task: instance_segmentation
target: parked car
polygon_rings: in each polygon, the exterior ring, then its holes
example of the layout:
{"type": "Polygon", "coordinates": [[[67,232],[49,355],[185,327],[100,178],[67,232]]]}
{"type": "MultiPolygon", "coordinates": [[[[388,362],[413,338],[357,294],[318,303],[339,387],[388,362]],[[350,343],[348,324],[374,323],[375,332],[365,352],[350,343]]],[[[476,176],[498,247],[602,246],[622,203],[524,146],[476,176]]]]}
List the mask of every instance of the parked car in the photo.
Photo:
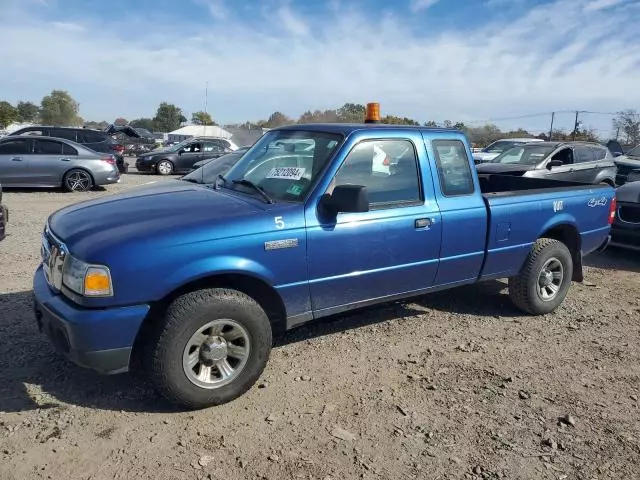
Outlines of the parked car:
{"type": "Polygon", "coordinates": [[[573,281],[583,281],[582,258],[608,242],[616,192],[608,185],[586,186],[546,179],[477,174],[465,134],[454,130],[382,125],[314,124],[271,128],[213,187],[173,181],[66,207],[48,217],[42,242],[42,263],[36,270],[33,283],[36,323],[60,352],[79,364],[107,374],[128,371],[134,344],[143,346],[147,377],[168,399],[193,409],[229,402],[246,392],[260,377],[271,352],[273,332],[361,307],[486,280],[509,278],[509,294],[516,307],[529,314],[547,314],[559,308],[573,281]],[[374,147],[405,152],[390,175],[373,175],[374,147]],[[273,155],[275,142],[293,138],[307,140],[315,146],[312,151],[289,153],[284,166],[273,155]]]}
{"type": "Polygon", "coordinates": [[[511,138],[509,139],[501,139],[494,142],[479,151],[473,153],[473,159],[476,164],[487,162],[492,160],[502,153],[515,146],[529,143],[542,142],[542,139],[532,138],[511,138]]]}
{"type": "Polygon", "coordinates": [[[617,205],[615,218],[612,227],[611,238],[611,245],[636,250],[640,250],[640,175],[636,181],[630,181],[621,186],[616,189],[617,205]]]}
{"type": "Polygon", "coordinates": [[[216,158],[233,151],[231,142],[225,139],[213,137],[194,137],[183,141],[173,146],[161,149],[157,149],[150,152],[138,155],[136,161],[136,168],[141,172],[155,173],[161,175],[166,175],[189,172],[194,163],[209,158],[216,158]]]}
{"type": "Polygon", "coordinates": [[[120,176],[113,154],[99,153],[74,142],[60,138],[40,138],[29,135],[18,136],[10,135],[0,139],[0,182],[6,187],[62,187],[68,191],[86,191],[97,185],[104,185],[119,182],[120,176]]]}
{"type": "Polygon", "coordinates": [[[614,161],[617,167],[616,185],[623,185],[628,181],[633,181],[632,178],[640,175],[640,145],[630,149],[625,153],[624,153],[621,145],[615,140],[611,140],[606,144],[614,157],[614,161]]]}
{"type": "Polygon", "coordinates": [[[594,184],[603,183],[614,186],[616,175],[616,166],[609,150],[605,147],[596,143],[584,142],[538,142],[513,147],[487,163],[477,165],[478,173],[493,174],[502,174],[538,178],[544,178],[594,184]]]}
{"type": "Polygon", "coordinates": [[[224,175],[244,154],[248,149],[241,148],[233,152],[221,156],[217,158],[204,160],[196,163],[191,171],[179,179],[193,183],[206,184],[213,184],[218,179],[219,175],[224,175]]]}
{"type": "Polygon", "coordinates": [[[2,186],[0,183],[0,241],[6,237],[6,226],[8,222],[9,214],[8,208],[2,204],[2,186]]]}
{"type": "Polygon", "coordinates": [[[128,166],[124,160],[124,146],[115,141],[111,136],[119,133],[136,138],[142,138],[137,130],[129,126],[122,126],[110,125],[103,131],[92,129],[76,127],[64,127],[42,126],[41,125],[24,127],[13,132],[9,136],[28,135],[54,137],[69,140],[82,145],[96,152],[112,154],[115,157],[118,170],[122,173],[128,172],[128,166]]]}

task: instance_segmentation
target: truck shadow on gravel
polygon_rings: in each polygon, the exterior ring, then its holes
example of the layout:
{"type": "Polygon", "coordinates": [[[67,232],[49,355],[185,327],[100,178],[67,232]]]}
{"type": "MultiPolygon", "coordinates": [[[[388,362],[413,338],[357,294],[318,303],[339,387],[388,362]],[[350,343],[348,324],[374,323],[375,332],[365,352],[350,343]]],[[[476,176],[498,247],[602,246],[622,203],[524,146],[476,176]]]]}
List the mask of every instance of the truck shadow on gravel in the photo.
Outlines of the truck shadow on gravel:
{"type": "Polygon", "coordinates": [[[590,267],[608,270],[619,270],[640,273],[640,251],[636,251],[632,250],[613,247],[609,247],[604,252],[591,254],[584,258],[584,265],[590,267]]]}
{"type": "MultiPolygon", "coordinates": [[[[39,333],[33,316],[31,292],[0,294],[0,376],[0,411],[14,412],[56,407],[64,404],[116,411],[145,412],[177,412],[183,410],[164,401],[147,383],[142,373],[136,372],[122,375],[104,376],[72,364],[56,352],[43,334],[39,333]]],[[[506,284],[493,281],[486,283],[372,307],[315,322],[278,336],[274,342],[274,348],[284,348],[290,344],[342,331],[380,323],[399,318],[420,315],[431,309],[460,314],[469,314],[489,316],[521,316],[520,312],[512,307],[504,291],[506,284]]]]}

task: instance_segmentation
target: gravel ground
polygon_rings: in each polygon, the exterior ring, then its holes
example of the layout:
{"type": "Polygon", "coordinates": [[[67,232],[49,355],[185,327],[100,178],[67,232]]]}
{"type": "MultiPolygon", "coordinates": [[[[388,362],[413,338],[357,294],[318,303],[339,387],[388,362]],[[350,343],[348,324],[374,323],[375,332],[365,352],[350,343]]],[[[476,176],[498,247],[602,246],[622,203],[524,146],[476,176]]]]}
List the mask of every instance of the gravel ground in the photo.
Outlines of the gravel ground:
{"type": "Polygon", "coordinates": [[[194,412],[179,411],[156,396],[140,373],[106,377],[78,368],[56,355],[43,336],[38,333],[31,311],[30,288],[32,274],[39,261],[40,234],[47,214],[67,204],[128,189],[152,181],[174,180],[130,173],[119,184],[86,194],[9,191],[3,196],[11,212],[8,237],[0,245],[0,479],[319,479],[475,479],[637,479],[640,460],[640,257],[637,253],[613,250],[587,258],[586,283],[573,285],[563,306],[556,313],[540,317],[523,316],[509,304],[503,282],[492,282],[374,308],[299,329],[279,339],[260,383],[241,398],[225,406],[194,412]]]}

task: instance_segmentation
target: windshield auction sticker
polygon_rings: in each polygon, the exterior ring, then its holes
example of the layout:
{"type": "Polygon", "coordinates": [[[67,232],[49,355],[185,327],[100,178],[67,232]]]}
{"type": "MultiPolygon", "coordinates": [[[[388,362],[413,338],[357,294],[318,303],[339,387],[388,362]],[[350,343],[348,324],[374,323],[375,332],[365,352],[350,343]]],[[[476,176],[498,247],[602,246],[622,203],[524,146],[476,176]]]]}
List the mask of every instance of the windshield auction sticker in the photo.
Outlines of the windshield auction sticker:
{"type": "Polygon", "coordinates": [[[296,167],[274,167],[268,174],[266,178],[272,178],[292,180],[296,181],[301,179],[305,172],[306,168],[296,167]]]}

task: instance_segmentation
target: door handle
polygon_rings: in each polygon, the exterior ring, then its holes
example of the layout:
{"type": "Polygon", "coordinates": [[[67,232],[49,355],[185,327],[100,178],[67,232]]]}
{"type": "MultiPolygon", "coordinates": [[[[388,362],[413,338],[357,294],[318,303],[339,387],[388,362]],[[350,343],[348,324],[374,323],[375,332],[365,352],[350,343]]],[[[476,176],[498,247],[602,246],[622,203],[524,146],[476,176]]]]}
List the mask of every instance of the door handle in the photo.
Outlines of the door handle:
{"type": "Polygon", "coordinates": [[[60,161],[68,162],[71,160],[68,158],[60,158],[60,161]]]}
{"type": "Polygon", "coordinates": [[[16,162],[21,162],[22,160],[23,159],[19,157],[15,157],[10,160],[16,162]]]}
{"type": "Polygon", "coordinates": [[[431,218],[419,218],[421,219],[416,219],[414,224],[416,229],[419,229],[428,228],[432,225],[433,221],[431,218]]]}

